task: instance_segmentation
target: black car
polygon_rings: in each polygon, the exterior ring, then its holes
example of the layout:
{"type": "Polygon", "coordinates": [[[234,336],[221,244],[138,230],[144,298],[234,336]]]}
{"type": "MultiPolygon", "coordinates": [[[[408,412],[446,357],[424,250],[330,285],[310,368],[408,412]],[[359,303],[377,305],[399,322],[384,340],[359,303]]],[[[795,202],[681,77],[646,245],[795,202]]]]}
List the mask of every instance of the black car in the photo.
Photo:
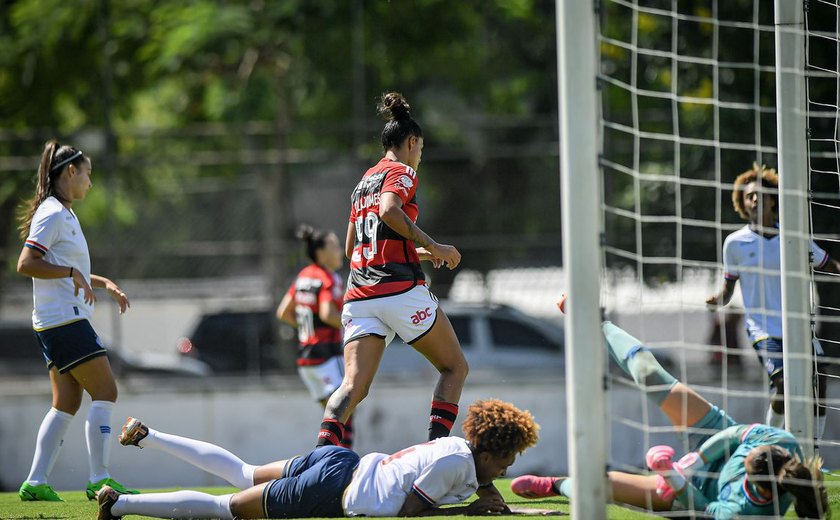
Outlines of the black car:
{"type": "Polygon", "coordinates": [[[214,374],[242,374],[257,375],[293,371],[295,366],[296,352],[296,344],[291,333],[281,336],[280,330],[281,326],[273,311],[265,310],[255,311],[224,311],[203,315],[190,335],[179,340],[178,350],[181,355],[196,358],[209,365],[214,374]]]}
{"type": "MultiPolygon", "coordinates": [[[[8,377],[15,376],[34,376],[46,374],[46,363],[30,322],[0,322],[0,376],[8,377]]],[[[147,360],[109,349],[107,354],[114,373],[118,376],[142,375],[147,376],[201,376],[210,374],[210,368],[199,362],[180,362],[170,363],[147,360]]]]}
{"type": "MultiPolygon", "coordinates": [[[[562,373],[564,365],[563,346],[563,329],[561,325],[530,317],[510,307],[502,305],[464,304],[441,301],[457,334],[471,368],[508,370],[512,369],[529,370],[541,369],[562,373]]],[[[191,336],[180,340],[178,350],[182,355],[194,357],[208,364],[216,374],[258,374],[294,371],[297,345],[293,329],[278,322],[274,312],[267,310],[250,311],[226,311],[202,315],[191,336]]],[[[434,370],[431,364],[413,349],[397,338],[386,350],[378,372],[384,374],[420,373],[434,370]]]]}

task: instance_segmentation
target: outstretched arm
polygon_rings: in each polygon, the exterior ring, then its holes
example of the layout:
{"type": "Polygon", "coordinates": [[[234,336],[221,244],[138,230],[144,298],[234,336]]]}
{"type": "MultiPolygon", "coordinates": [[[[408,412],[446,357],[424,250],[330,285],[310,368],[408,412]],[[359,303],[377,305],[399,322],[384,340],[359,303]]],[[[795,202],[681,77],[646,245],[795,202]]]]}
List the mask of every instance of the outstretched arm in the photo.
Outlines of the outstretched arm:
{"type": "Polygon", "coordinates": [[[473,502],[465,506],[441,508],[432,506],[415,494],[410,493],[397,516],[404,517],[429,516],[483,515],[497,515],[509,510],[500,495],[480,497],[473,502]]]}
{"type": "Polygon", "coordinates": [[[712,436],[695,451],[688,454],[673,465],[673,470],[668,472],[659,472],[664,478],[675,494],[675,498],[686,508],[713,513],[715,518],[725,519],[732,518],[740,511],[738,504],[729,500],[722,500],[710,501],[692,483],[694,475],[710,464],[728,457],[742,441],[754,425],[737,425],[725,429],[712,436]]]}
{"type": "Polygon", "coordinates": [[[707,465],[714,462],[728,457],[742,441],[743,436],[755,425],[735,425],[727,428],[715,434],[708,439],[696,450],[699,460],[690,466],[682,466],[689,471],[694,467],[700,467],[697,465],[707,465]]]}

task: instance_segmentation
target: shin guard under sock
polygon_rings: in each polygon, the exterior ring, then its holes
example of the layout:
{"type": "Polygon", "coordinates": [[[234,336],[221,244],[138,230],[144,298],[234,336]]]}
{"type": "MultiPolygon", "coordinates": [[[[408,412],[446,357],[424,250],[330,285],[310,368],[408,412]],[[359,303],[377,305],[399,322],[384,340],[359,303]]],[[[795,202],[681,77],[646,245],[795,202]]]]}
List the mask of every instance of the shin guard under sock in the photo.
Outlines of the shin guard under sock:
{"type": "Polygon", "coordinates": [[[604,322],[602,326],[610,354],[624,371],[633,378],[636,383],[658,407],[670,393],[671,389],[678,381],[664,369],[646,347],[637,339],[620,328],[610,322],[604,322]]]}

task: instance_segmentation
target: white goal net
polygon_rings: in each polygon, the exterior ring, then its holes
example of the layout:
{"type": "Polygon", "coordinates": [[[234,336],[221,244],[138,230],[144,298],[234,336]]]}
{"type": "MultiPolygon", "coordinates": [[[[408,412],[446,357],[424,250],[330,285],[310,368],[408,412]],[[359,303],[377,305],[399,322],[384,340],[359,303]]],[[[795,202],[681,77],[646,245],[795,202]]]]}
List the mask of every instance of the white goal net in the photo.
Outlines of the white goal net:
{"type": "MultiPolygon", "coordinates": [[[[730,305],[711,313],[705,299],[720,290],[724,280],[722,249],[725,238],[747,224],[733,208],[732,193],[736,176],[758,164],[779,170],[777,110],[776,55],[774,2],[763,0],[601,0],[596,3],[598,15],[601,188],[602,240],[602,299],[611,320],[646,343],[674,376],[743,423],[764,422],[769,402],[768,376],[746,332],[743,304],[737,289],[730,305]]],[[[800,137],[806,144],[807,234],[834,258],[840,258],[840,28],[839,1],[809,0],[804,5],[803,39],[806,59],[800,78],[806,92],[807,134],[800,137]]],[[[643,471],[645,449],[658,443],[686,447],[662,413],[637,390],[632,380],[613,367],[610,397],[611,467],[622,471],[643,471]]],[[[840,425],[837,360],[840,353],[840,287],[837,276],[805,269],[801,276],[811,281],[812,331],[828,355],[823,363],[814,363],[821,389],[827,389],[827,428],[818,446],[828,468],[840,468],[840,425]]]]}

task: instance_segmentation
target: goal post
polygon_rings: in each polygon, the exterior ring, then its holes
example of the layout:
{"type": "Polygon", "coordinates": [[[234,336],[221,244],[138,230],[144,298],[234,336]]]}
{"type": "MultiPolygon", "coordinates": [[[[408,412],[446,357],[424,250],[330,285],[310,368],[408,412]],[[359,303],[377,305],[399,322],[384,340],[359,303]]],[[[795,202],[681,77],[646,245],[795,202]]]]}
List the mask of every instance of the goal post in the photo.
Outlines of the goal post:
{"type": "Polygon", "coordinates": [[[569,468],[572,482],[571,518],[606,519],[607,483],[606,476],[607,430],[605,388],[605,351],[600,330],[599,279],[601,254],[599,250],[600,206],[598,153],[597,68],[598,58],[594,4],[587,0],[558,0],[556,4],[559,83],[560,164],[563,230],[563,262],[565,274],[565,285],[569,299],[566,305],[568,315],[565,322],[569,468]]]}
{"type": "Polygon", "coordinates": [[[809,290],[810,286],[808,200],[807,121],[805,80],[805,44],[803,0],[775,0],[775,40],[777,119],[779,178],[779,222],[780,226],[784,377],[785,395],[785,421],[788,430],[796,436],[807,456],[813,453],[813,355],[809,290]]]}

